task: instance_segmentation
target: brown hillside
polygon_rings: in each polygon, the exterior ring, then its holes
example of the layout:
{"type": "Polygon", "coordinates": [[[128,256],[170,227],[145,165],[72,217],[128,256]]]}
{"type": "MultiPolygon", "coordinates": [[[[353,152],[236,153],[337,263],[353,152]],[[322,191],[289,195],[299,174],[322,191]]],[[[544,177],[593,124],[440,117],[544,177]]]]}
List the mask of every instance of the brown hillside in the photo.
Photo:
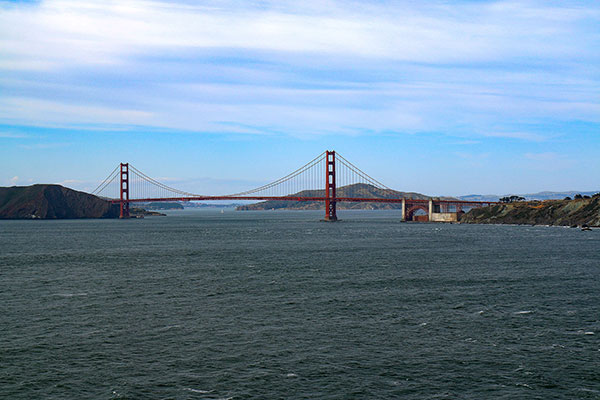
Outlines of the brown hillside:
{"type": "Polygon", "coordinates": [[[600,196],[597,195],[590,199],[532,201],[502,204],[471,210],[461,218],[461,222],[468,223],[497,224],[524,224],[547,225],[561,225],[566,226],[579,225],[600,226],[600,196]]]}
{"type": "Polygon", "coordinates": [[[61,219],[84,218],[117,218],[119,214],[118,205],[114,205],[107,201],[86,193],[77,191],[57,185],[50,185],[39,184],[30,186],[0,187],[0,219],[61,219]]]}

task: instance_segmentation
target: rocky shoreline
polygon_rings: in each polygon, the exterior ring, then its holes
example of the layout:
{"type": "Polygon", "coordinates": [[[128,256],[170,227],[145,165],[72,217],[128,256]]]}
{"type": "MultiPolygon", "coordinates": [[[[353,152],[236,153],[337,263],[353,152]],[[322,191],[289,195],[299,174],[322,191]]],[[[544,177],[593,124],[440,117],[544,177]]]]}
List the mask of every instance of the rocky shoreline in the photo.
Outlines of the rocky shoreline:
{"type": "Polygon", "coordinates": [[[543,225],[550,225],[580,227],[600,227],[600,195],[597,194],[590,198],[573,199],[517,202],[513,203],[500,204],[471,210],[461,217],[460,223],[485,224],[543,225]]]}

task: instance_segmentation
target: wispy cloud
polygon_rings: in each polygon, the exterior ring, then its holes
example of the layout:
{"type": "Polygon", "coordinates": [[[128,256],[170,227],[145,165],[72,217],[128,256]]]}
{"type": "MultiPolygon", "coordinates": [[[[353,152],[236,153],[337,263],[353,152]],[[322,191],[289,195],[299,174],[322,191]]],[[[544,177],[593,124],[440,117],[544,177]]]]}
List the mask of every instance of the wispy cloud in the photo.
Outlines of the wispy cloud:
{"type": "Polygon", "coordinates": [[[482,135],[487,137],[506,138],[524,140],[538,142],[544,141],[547,137],[543,135],[531,132],[487,132],[482,135]]]}
{"type": "Polygon", "coordinates": [[[22,144],[18,146],[21,148],[27,150],[34,150],[53,149],[65,147],[67,147],[71,145],[71,143],[55,142],[49,142],[48,143],[44,143],[22,144]]]}
{"type": "Polygon", "coordinates": [[[599,83],[597,77],[600,5],[592,3],[530,1],[434,2],[361,2],[346,0],[296,2],[289,0],[256,3],[232,0],[196,3],[135,0],[117,1],[46,0],[31,4],[0,3],[0,90],[0,121],[39,126],[139,126],[166,129],[245,134],[309,136],[325,132],[346,135],[389,132],[410,133],[432,131],[541,142],[549,135],[526,130],[526,126],[547,121],[579,120],[600,123],[599,83]],[[494,126],[493,133],[485,133],[488,126],[494,126]],[[515,131],[515,123],[525,126],[515,131]]]}
{"type": "Polygon", "coordinates": [[[70,179],[60,182],[61,185],[65,185],[80,184],[85,183],[89,184],[93,182],[90,182],[81,180],[73,179],[70,179]]]}
{"type": "Polygon", "coordinates": [[[29,138],[29,136],[23,133],[13,132],[4,132],[0,131],[0,138],[16,139],[29,138]]]}
{"type": "Polygon", "coordinates": [[[569,158],[569,156],[555,152],[541,152],[539,153],[525,153],[524,157],[529,168],[533,168],[544,171],[556,171],[563,170],[574,165],[575,161],[569,158]]]}
{"type": "Polygon", "coordinates": [[[91,122],[96,123],[102,121],[114,121],[114,123],[129,124],[133,124],[138,123],[149,117],[151,113],[143,111],[123,109],[118,107],[108,107],[92,105],[82,105],[74,102],[68,103],[59,101],[43,100],[27,97],[6,97],[0,99],[0,119],[9,120],[19,120],[21,121],[38,119],[49,122],[72,121],[75,119],[78,124],[91,122]]]}
{"type": "Polygon", "coordinates": [[[42,2],[36,7],[5,6],[1,21],[10,23],[20,18],[21,24],[4,24],[3,46],[16,62],[28,57],[57,65],[67,62],[111,64],[129,59],[132,53],[151,53],[153,48],[229,48],[353,55],[403,60],[430,62],[434,61],[499,60],[506,56],[552,55],[579,54],[571,45],[574,39],[566,34],[573,25],[598,16],[598,9],[593,7],[580,8],[550,5],[534,1],[517,2],[461,3],[450,5],[444,2],[435,2],[421,5],[407,2],[389,4],[347,1],[319,2],[266,1],[259,8],[251,3],[235,1],[209,2],[199,5],[144,1],[55,0],[42,2]],[[31,46],[21,47],[22,40],[27,40],[31,46]],[[547,42],[549,36],[556,40],[551,46],[547,42]],[[504,29],[508,18],[512,29],[504,29]]]}

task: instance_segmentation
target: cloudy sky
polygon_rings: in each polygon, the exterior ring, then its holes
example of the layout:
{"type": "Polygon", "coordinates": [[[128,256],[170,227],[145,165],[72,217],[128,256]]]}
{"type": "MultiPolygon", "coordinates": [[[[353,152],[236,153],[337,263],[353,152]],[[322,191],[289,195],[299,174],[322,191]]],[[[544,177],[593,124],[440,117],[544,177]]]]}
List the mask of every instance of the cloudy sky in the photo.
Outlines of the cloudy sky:
{"type": "Polygon", "coordinates": [[[546,190],[600,190],[600,1],[487,1],[483,0],[395,1],[306,0],[302,1],[114,1],[106,0],[0,1],[0,184],[61,183],[74,188],[90,190],[122,160],[181,189],[210,194],[227,193],[250,188],[287,174],[327,149],[333,149],[391,188],[428,194],[519,193],[546,190]]]}

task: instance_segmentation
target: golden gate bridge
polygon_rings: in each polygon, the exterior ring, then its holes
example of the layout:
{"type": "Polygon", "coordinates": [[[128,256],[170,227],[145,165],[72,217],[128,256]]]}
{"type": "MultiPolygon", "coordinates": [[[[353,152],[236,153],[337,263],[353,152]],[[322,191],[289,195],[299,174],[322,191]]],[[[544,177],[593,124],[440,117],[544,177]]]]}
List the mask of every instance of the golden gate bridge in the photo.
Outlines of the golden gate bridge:
{"type": "Polygon", "coordinates": [[[456,216],[466,208],[487,206],[495,202],[462,201],[457,199],[421,198],[413,198],[390,188],[368,175],[338,153],[327,150],[303,166],[283,177],[265,185],[243,192],[225,195],[205,195],[186,192],[166,185],[148,176],[129,163],[120,163],[92,193],[120,205],[120,218],[129,218],[130,203],[164,202],[169,201],[187,201],[236,200],[322,202],[325,204],[325,221],[337,221],[337,204],[341,202],[360,203],[401,203],[402,220],[412,220],[416,218],[415,213],[421,210],[427,214],[427,221],[453,221],[452,215],[456,216]]]}

